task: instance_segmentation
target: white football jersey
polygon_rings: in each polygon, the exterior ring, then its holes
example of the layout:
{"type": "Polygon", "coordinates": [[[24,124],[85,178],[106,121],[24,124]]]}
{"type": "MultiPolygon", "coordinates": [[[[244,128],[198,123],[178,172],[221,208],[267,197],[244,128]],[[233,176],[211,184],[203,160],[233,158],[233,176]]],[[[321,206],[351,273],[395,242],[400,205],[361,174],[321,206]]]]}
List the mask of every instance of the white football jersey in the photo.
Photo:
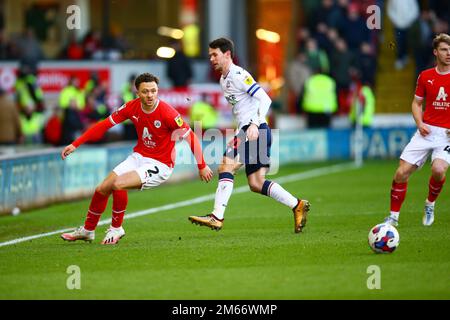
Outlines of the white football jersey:
{"type": "Polygon", "coordinates": [[[230,69],[227,75],[220,78],[220,84],[224,93],[224,97],[232,107],[233,113],[238,122],[238,129],[252,122],[258,125],[262,123],[266,123],[265,117],[268,110],[269,106],[260,106],[260,101],[253,96],[260,90],[264,90],[260,86],[246,70],[234,64],[231,64],[230,69]]]}

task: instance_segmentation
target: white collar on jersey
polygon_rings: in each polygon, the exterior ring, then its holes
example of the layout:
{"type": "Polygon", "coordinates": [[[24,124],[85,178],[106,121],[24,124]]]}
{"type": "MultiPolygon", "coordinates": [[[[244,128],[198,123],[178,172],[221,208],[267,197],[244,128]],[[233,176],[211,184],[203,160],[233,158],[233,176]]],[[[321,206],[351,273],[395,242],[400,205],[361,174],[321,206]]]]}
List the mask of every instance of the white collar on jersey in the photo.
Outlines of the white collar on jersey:
{"type": "Polygon", "coordinates": [[[142,102],[141,105],[141,109],[144,113],[149,114],[153,113],[158,108],[160,100],[158,99],[156,103],[156,104],[155,108],[151,111],[149,112],[145,110],[144,109],[142,106],[142,102]]]}
{"type": "Polygon", "coordinates": [[[450,74],[450,70],[446,72],[440,72],[436,66],[435,68],[436,72],[440,75],[446,75],[450,74]]]}
{"type": "Polygon", "coordinates": [[[233,67],[234,69],[235,64],[232,62],[230,65],[229,69],[226,75],[224,77],[222,74],[222,78],[225,80],[228,76],[232,70],[233,67]]]}

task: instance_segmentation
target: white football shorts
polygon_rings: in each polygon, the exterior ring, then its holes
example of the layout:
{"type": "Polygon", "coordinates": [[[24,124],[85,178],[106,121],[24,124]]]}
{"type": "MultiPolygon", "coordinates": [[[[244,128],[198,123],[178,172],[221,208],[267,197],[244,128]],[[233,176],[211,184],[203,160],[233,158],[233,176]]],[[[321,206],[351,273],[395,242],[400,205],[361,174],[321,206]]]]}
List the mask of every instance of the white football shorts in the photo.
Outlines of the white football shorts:
{"type": "Polygon", "coordinates": [[[125,173],[133,171],[137,172],[141,180],[142,185],[141,190],[153,188],[165,182],[171,175],[173,171],[173,168],[171,168],[165,164],[151,158],[143,157],[141,154],[134,152],[125,160],[115,167],[112,171],[119,176],[125,173]]]}
{"type": "Polygon", "coordinates": [[[431,160],[440,159],[445,161],[450,164],[450,138],[446,133],[448,129],[429,125],[427,125],[430,129],[431,133],[424,137],[417,131],[403,151],[399,158],[409,163],[422,168],[431,152],[431,160]]]}

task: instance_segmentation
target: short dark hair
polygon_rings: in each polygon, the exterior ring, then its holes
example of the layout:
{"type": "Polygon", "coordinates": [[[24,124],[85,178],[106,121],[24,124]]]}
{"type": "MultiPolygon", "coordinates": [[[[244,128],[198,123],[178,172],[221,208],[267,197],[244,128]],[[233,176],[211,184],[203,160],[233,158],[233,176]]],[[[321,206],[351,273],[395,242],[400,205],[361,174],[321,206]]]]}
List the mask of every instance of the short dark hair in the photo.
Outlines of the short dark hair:
{"type": "Polygon", "coordinates": [[[215,49],[219,48],[222,53],[227,53],[225,52],[230,51],[231,56],[233,59],[234,55],[234,44],[232,40],[225,38],[219,38],[215,40],[214,40],[208,44],[211,49],[215,49]]]}
{"type": "Polygon", "coordinates": [[[158,77],[154,76],[153,74],[147,73],[142,73],[144,74],[140,74],[135,80],[135,86],[138,91],[141,83],[146,82],[154,82],[158,85],[159,84],[159,80],[158,77]]]}
{"type": "Polygon", "coordinates": [[[433,40],[433,48],[436,49],[440,46],[438,45],[443,42],[449,45],[450,45],[450,37],[448,34],[444,33],[439,33],[433,40]]]}

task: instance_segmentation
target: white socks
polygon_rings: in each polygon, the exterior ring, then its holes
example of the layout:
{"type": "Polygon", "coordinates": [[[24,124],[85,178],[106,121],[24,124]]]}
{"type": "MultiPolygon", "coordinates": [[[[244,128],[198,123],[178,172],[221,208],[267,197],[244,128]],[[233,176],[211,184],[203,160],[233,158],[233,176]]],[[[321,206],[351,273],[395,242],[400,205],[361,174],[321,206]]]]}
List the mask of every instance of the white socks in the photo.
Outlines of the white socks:
{"type": "MultiPolygon", "coordinates": [[[[222,220],[224,217],[224,213],[227,205],[232,193],[234,184],[234,176],[230,173],[227,172],[219,174],[219,181],[215,197],[214,209],[212,213],[216,218],[222,220]]],[[[274,182],[266,180],[264,183],[261,194],[268,196],[285,205],[292,209],[298,205],[298,199],[291,194],[278,184],[274,182]]]]}
{"type": "Polygon", "coordinates": [[[223,219],[225,210],[228,202],[233,190],[234,182],[234,176],[230,173],[227,172],[219,174],[219,181],[215,197],[214,209],[212,213],[215,217],[221,220],[223,219]]]}
{"type": "Polygon", "coordinates": [[[264,195],[268,196],[285,205],[291,208],[292,210],[298,203],[298,199],[296,198],[277,183],[267,180],[264,183],[261,193],[264,195]]]}
{"type": "Polygon", "coordinates": [[[390,213],[390,217],[393,218],[398,221],[399,219],[399,214],[401,213],[392,211],[390,213]]]}

